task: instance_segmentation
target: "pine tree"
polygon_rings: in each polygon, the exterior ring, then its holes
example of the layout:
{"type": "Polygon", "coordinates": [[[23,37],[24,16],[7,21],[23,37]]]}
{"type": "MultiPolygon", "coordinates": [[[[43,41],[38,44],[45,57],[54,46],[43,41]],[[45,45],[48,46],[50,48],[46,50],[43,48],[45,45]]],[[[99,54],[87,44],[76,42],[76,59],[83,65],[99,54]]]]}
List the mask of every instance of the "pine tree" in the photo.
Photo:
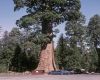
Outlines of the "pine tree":
{"type": "Polygon", "coordinates": [[[56,61],[59,68],[60,69],[64,69],[66,65],[66,61],[65,61],[67,49],[67,45],[66,47],[67,43],[66,38],[65,40],[62,33],[59,39],[58,44],[56,50],[56,61]]]}
{"type": "Polygon", "coordinates": [[[76,69],[74,68],[81,69],[82,68],[81,61],[82,61],[81,57],[82,59],[82,54],[84,54],[84,50],[83,52],[84,48],[84,44],[83,46],[84,42],[85,33],[84,35],[85,31],[85,25],[84,27],[85,21],[85,17],[81,14],[80,18],[76,20],[74,20],[68,21],[65,28],[66,32],[66,37],[68,41],[69,46],[68,50],[70,50],[66,53],[69,55],[66,55],[66,61],[67,59],[66,67],[69,68],[76,69]]]}
{"type": "Polygon", "coordinates": [[[81,58],[82,58],[79,48],[76,46],[72,47],[69,42],[69,40],[68,42],[66,38],[63,38],[63,35],[61,35],[59,40],[58,43],[56,51],[56,57],[57,55],[56,60],[57,58],[56,62],[57,60],[57,64],[60,70],[61,69],[81,69],[82,68],[81,63],[81,58]]]}
{"type": "MultiPolygon", "coordinates": [[[[100,48],[98,47],[100,44],[100,36],[99,38],[100,34],[100,16],[98,15],[94,15],[94,16],[90,18],[90,20],[88,24],[88,35],[90,39],[90,48],[92,45],[92,49],[93,48],[95,52],[94,51],[94,55],[98,54],[98,58],[97,56],[98,60],[98,69],[100,72],[100,67],[99,69],[100,65],[100,48]]],[[[95,61],[93,62],[96,62],[96,58],[95,61]]]]}

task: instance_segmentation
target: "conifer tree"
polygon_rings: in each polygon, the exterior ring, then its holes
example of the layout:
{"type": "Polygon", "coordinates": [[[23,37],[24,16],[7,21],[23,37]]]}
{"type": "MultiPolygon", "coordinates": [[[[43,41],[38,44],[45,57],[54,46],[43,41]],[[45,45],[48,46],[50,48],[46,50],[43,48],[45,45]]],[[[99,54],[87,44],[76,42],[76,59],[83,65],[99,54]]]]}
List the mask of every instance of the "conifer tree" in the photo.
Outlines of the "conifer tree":
{"type": "Polygon", "coordinates": [[[80,11],[79,11],[81,6],[80,5],[80,0],[13,0],[13,1],[15,5],[15,6],[14,10],[17,11],[21,9],[22,8],[24,8],[26,10],[27,14],[23,16],[16,22],[19,27],[22,28],[28,28],[33,27],[33,29],[36,24],[41,26],[41,30],[42,36],[41,46],[40,61],[38,65],[37,70],[44,70],[46,72],[53,70],[55,70],[56,69],[54,57],[53,43],[52,42],[53,36],[52,32],[53,34],[53,25],[55,25],[59,24],[64,21],[67,20],[78,19],[80,15],[80,11]]]}

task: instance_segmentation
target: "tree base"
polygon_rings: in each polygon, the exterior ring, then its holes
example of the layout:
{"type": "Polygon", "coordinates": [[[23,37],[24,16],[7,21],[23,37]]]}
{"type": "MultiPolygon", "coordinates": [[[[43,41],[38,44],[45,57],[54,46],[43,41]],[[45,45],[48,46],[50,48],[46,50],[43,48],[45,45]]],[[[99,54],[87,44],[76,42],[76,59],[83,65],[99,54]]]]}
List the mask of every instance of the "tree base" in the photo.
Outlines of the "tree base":
{"type": "Polygon", "coordinates": [[[35,70],[31,72],[33,73],[31,74],[36,75],[40,75],[45,73],[44,70],[35,70]]]}
{"type": "Polygon", "coordinates": [[[42,50],[41,51],[40,56],[40,60],[37,68],[36,71],[39,71],[44,70],[44,72],[48,72],[56,69],[55,65],[54,54],[53,43],[52,42],[48,44],[47,44],[46,48],[42,50]]]}

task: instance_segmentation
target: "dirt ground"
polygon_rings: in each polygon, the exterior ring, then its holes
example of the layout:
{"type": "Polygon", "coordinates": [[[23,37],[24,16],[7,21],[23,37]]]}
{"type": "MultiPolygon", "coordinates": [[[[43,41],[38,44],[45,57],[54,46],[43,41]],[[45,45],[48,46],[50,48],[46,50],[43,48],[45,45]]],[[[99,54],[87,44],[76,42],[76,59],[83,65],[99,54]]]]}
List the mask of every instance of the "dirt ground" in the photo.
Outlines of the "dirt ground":
{"type": "Polygon", "coordinates": [[[47,74],[43,75],[39,75],[25,74],[26,75],[18,74],[13,75],[11,74],[0,74],[0,80],[100,80],[100,75],[96,74],[97,75],[88,75],[90,74],[86,75],[88,74],[84,74],[78,75],[80,74],[74,75],[45,75],[47,74]]]}

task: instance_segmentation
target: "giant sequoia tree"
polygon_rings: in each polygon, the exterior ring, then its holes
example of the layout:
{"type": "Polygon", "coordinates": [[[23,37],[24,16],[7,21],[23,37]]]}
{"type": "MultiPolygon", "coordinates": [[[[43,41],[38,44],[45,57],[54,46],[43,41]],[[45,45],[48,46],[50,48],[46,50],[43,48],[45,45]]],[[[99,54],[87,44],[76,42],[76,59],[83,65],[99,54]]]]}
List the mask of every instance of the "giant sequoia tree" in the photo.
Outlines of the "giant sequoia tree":
{"type": "Polygon", "coordinates": [[[14,10],[16,11],[22,9],[20,8],[24,8],[26,10],[27,14],[23,16],[16,22],[19,27],[22,28],[31,28],[29,27],[33,28],[38,26],[35,25],[37,25],[41,26],[41,31],[40,29],[43,38],[44,35],[44,39],[42,39],[41,44],[41,48],[40,61],[38,65],[37,70],[44,70],[45,72],[49,72],[48,71],[56,69],[54,58],[53,46],[52,42],[53,36],[53,30],[52,30],[54,25],[60,24],[62,22],[66,20],[77,19],[79,17],[80,11],[79,13],[80,7],[80,0],[13,0],[15,5],[15,6],[14,10]]]}

